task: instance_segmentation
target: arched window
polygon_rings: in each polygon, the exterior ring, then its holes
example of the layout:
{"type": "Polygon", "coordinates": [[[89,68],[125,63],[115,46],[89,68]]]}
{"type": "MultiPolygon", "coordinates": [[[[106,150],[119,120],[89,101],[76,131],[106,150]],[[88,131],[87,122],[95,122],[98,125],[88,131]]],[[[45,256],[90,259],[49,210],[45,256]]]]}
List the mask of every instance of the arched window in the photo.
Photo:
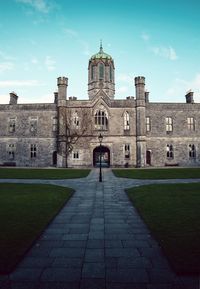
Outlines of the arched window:
{"type": "Polygon", "coordinates": [[[124,130],[130,130],[130,117],[128,112],[125,112],[124,115],[124,130]]]}
{"type": "Polygon", "coordinates": [[[104,65],[105,64],[101,63],[99,65],[99,79],[104,79],[104,65]]]}
{"type": "Polygon", "coordinates": [[[95,125],[96,129],[100,129],[107,130],[108,128],[108,119],[107,114],[106,112],[102,110],[98,110],[95,114],[95,125]]]}

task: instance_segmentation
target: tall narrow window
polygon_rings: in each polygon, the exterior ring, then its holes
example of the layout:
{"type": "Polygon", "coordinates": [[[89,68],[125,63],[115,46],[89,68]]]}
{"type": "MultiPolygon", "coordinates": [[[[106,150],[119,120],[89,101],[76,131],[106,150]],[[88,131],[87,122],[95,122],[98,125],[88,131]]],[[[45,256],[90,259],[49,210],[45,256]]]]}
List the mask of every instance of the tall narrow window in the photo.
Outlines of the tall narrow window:
{"type": "Polygon", "coordinates": [[[187,124],[188,130],[193,131],[195,130],[195,122],[193,117],[189,117],[188,119],[187,117],[187,124]]]}
{"type": "Polygon", "coordinates": [[[151,128],[150,117],[146,117],[146,132],[152,131],[151,130],[151,128]]]}
{"type": "Polygon", "coordinates": [[[108,119],[107,114],[106,112],[102,110],[98,110],[95,114],[95,125],[96,129],[100,129],[107,130],[108,128],[108,119]]]}
{"type": "Polygon", "coordinates": [[[93,64],[91,67],[91,80],[94,80],[95,72],[95,66],[93,64]]]}
{"type": "Polygon", "coordinates": [[[130,117],[128,112],[125,112],[124,115],[124,130],[130,130],[130,117]]]}
{"type": "Polygon", "coordinates": [[[7,150],[9,160],[14,160],[15,158],[15,145],[13,144],[9,144],[8,147],[8,152],[7,150]]]}
{"type": "Polygon", "coordinates": [[[194,144],[190,144],[189,147],[189,158],[195,158],[196,156],[196,149],[194,144]]]}
{"type": "Polygon", "coordinates": [[[9,132],[11,133],[15,132],[16,126],[16,118],[10,118],[9,121],[9,132]]]}
{"type": "Polygon", "coordinates": [[[113,79],[113,72],[111,64],[110,66],[110,79],[111,83],[113,79]]]}
{"type": "Polygon", "coordinates": [[[52,128],[53,132],[56,132],[57,130],[57,117],[54,117],[53,120],[53,127],[52,128]]]}
{"type": "Polygon", "coordinates": [[[30,153],[30,157],[32,158],[36,158],[37,154],[37,149],[36,144],[31,144],[30,153]]]}
{"type": "Polygon", "coordinates": [[[77,129],[79,128],[79,119],[78,114],[76,111],[73,116],[73,127],[77,129]]]}
{"type": "Polygon", "coordinates": [[[173,131],[173,122],[171,117],[167,117],[166,120],[166,132],[168,133],[173,131]]]}
{"type": "Polygon", "coordinates": [[[103,63],[100,63],[99,66],[99,79],[104,79],[104,67],[103,63]]]}
{"type": "Polygon", "coordinates": [[[130,144],[125,144],[124,148],[125,154],[125,159],[130,159],[130,144]]]}
{"type": "Polygon", "coordinates": [[[169,159],[173,159],[174,157],[173,145],[171,145],[167,144],[167,158],[169,159]]]}
{"type": "Polygon", "coordinates": [[[37,118],[33,117],[31,117],[30,120],[30,132],[32,133],[36,133],[37,131],[37,118]]]}

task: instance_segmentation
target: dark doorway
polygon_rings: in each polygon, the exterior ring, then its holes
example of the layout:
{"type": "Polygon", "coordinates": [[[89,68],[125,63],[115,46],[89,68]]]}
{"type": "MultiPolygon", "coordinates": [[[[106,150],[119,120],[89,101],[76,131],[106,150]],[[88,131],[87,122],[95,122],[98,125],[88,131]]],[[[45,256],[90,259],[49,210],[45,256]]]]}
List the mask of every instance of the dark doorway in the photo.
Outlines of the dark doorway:
{"type": "Polygon", "coordinates": [[[53,166],[57,166],[57,151],[54,151],[52,156],[53,166]]]}
{"type": "MultiPolygon", "coordinates": [[[[110,151],[107,147],[103,146],[101,146],[101,161],[102,167],[109,167],[110,165],[110,151]]],[[[93,152],[93,166],[95,167],[99,167],[100,163],[100,146],[99,146],[95,148],[93,152]]]]}
{"type": "Polygon", "coordinates": [[[148,150],[146,152],[146,164],[150,166],[151,166],[151,152],[152,151],[148,150]]]}

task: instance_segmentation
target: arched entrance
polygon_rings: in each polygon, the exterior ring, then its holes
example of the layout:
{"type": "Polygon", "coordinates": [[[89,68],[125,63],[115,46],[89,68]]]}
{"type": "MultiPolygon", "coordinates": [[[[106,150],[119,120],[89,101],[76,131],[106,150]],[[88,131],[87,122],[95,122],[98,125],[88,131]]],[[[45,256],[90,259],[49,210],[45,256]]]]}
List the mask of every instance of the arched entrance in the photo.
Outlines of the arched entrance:
{"type": "Polygon", "coordinates": [[[110,151],[107,147],[103,146],[101,146],[101,149],[99,145],[98,147],[96,147],[93,151],[93,166],[98,167],[99,167],[100,163],[100,150],[101,150],[101,161],[102,167],[109,167],[110,165],[110,151]]]}

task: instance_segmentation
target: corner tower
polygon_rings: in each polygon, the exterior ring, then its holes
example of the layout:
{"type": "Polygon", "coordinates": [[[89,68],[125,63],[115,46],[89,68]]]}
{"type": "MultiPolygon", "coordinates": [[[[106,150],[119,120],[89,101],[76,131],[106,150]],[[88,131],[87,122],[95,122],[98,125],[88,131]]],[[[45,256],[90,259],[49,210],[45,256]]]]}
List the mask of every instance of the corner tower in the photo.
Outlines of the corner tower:
{"type": "Polygon", "coordinates": [[[141,76],[137,76],[139,77],[135,77],[136,97],[136,158],[137,158],[136,162],[136,166],[139,167],[145,167],[146,163],[146,131],[145,122],[146,118],[145,116],[146,112],[145,95],[145,78],[141,76]]]}
{"type": "Polygon", "coordinates": [[[88,91],[89,99],[91,99],[100,91],[98,90],[103,90],[110,98],[114,98],[115,91],[115,87],[114,62],[111,56],[107,54],[103,51],[102,43],[101,42],[99,52],[95,54],[91,57],[89,61],[88,72],[88,91]]]}

